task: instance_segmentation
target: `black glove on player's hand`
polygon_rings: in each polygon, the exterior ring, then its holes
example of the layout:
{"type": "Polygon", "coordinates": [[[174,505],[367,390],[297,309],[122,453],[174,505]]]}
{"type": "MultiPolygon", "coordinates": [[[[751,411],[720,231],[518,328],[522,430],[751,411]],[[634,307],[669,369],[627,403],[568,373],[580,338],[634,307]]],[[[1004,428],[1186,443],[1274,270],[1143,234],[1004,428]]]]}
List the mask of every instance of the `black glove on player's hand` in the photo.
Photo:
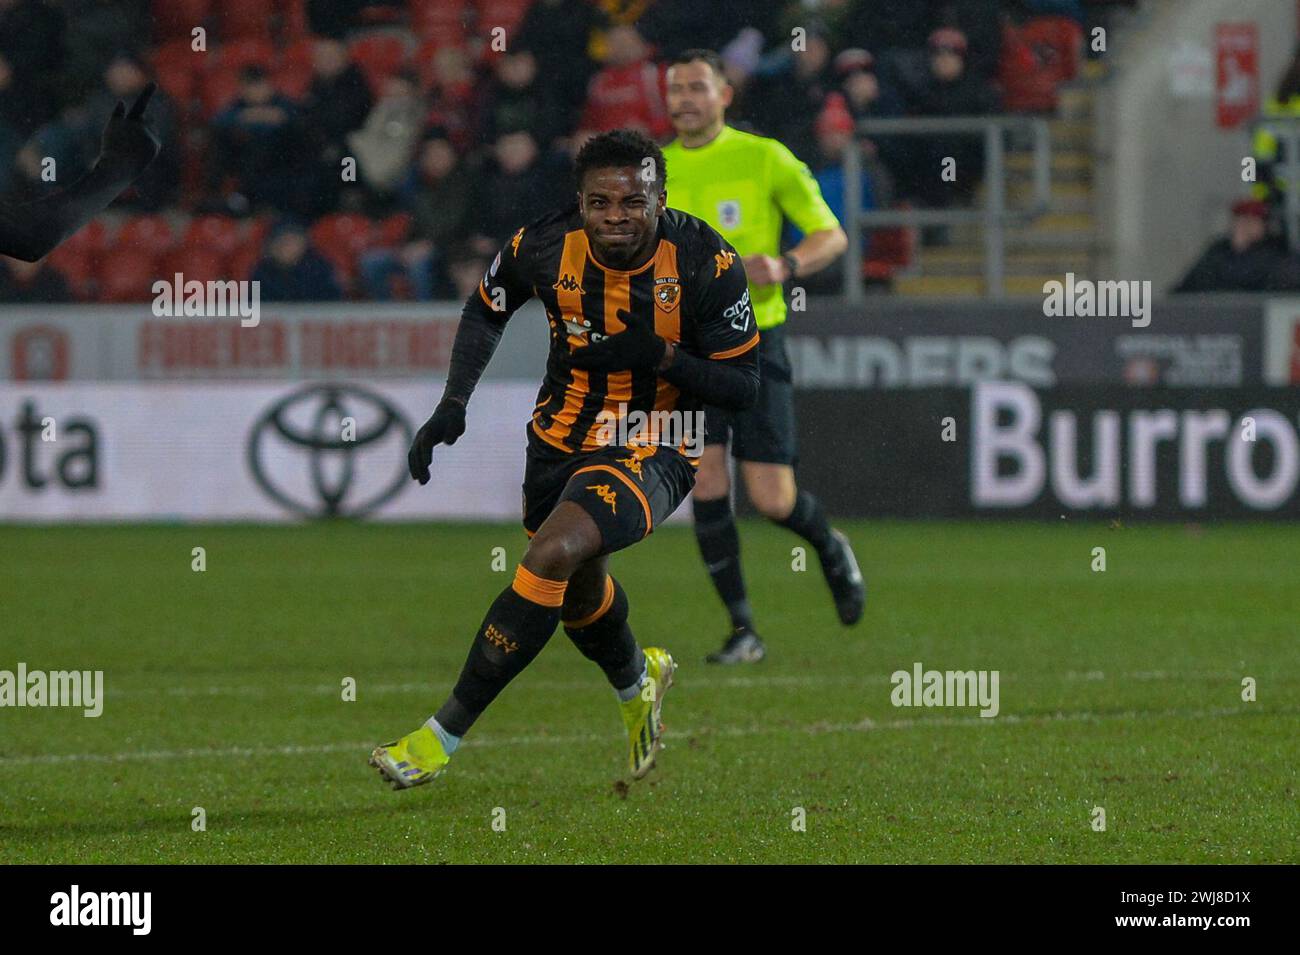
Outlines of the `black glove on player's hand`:
{"type": "Polygon", "coordinates": [[[634,319],[628,311],[620,309],[617,314],[626,326],[624,331],[612,335],[598,342],[574,350],[570,356],[571,365],[578,369],[607,372],[641,368],[656,369],[663,358],[667,344],[664,339],[656,335],[653,319],[634,319]]]}
{"type": "Polygon", "coordinates": [[[465,406],[456,400],[443,399],[425,424],[418,430],[408,453],[408,466],[411,477],[424,486],[430,479],[430,466],[433,448],[440,444],[452,445],[465,431],[465,406]]]}
{"type": "Polygon", "coordinates": [[[138,173],[143,171],[152,161],[161,149],[161,142],[152,130],[146,125],[143,114],[156,88],[156,83],[151,82],[146,85],[128,111],[122,102],[118,102],[103,132],[100,156],[98,162],[138,173]]]}

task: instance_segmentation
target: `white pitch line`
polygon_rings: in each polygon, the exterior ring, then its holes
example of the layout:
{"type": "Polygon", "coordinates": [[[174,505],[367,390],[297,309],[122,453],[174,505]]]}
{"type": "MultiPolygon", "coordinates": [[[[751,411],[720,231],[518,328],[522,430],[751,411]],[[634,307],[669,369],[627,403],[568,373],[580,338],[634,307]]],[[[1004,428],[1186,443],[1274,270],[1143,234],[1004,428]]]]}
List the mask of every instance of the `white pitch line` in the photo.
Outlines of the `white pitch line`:
{"type": "MultiPolygon", "coordinates": [[[[787,675],[718,677],[692,676],[689,686],[701,688],[747,688],[882,685],[891,683],[890,675],[879,673],[862,676],[787,675]]],[[[213,685],[193,687],[179,686],[156,689],[106,689],[107,698],[166,695],[180,697],[235,696],[264,697],[298,693],[333,696],[340,692],[339,684],[317,684],[308,686],[282,686],[270,687],[258,685],[230,686],[213,685]]],[[[1241,674],[1224,671],[1181,672],[1155,670],[1111,674],[1109,679],[1140,682],[1175,680],[1237,680],[1241,674]]],[[[433,693],[446,687],[445,682],[431,681],[371,685],[359,680],[357,693],[378,695],[412,693],[433,693]]],[[[518,687],[548,691],[578,691],[600,686],[599,674],[594,674],[591,680],[527,680],[519,682],[518,687]]],[[[1067,682],[1105,682],[1108,678],[1103,671],[1067,671],[1063,674],[1001,675],[1002,682],[1016,682],[1020,679],[1050,679],[1057,677],[1067,682]]]]}
{"type": "MultiPolygon", "coordinates": [[[[743,727],[700,727],[672,732],[667,741],[679,743],[690,737],[722,737],[733,738],[799,732],[814,735],[873,732],[881,730],[960,726],[1024,725],[1077,722],[1099,722],[1161,718],[1205,719],[1245,715],[1249,711],[1239,706],[1196,710],[1132,711],[1113,713],[1078,712],[1026,715],[1009,714],[987,719],[976,716],[918,718],[878,721],[868,718],[852,723],[819,722],[794,726],[777,724],[743,727]]],[[[372,741],[271,747],[235,747],[20,756],[0,757],[0,767],[86,762],[105,763],[201,758],[208,759],[306,755],[345,752],[366,753],[377,744],[372,741]]],[[[619,738],[617,733],[599,734],[587,733],[572,735],[539,735],[470,739],[463,745],[469,748],[536,745],[565,745],[616,742],[619,738]]],[[[1272,710],[1268,715],[1294,714],[1296,709],[1272,710]]]]}

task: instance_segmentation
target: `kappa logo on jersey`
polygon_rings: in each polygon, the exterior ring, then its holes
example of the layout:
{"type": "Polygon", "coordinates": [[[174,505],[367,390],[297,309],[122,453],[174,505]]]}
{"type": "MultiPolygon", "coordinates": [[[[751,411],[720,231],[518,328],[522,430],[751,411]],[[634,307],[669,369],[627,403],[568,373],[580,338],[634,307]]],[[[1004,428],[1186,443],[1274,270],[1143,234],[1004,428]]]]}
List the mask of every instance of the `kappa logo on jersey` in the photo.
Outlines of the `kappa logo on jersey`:
{"type": "Polygon", "coordinates": [[[723,251],[715,254],[715,278],[720,277],[721,273],[730,268],[734,261],[735,253],[731,251],[723,251]]]}
{"type": "Polygon", "coordinates": [[[655,299],[658,306],[665,311],[671,311],[676,307],[681,291],[678,277],[662,277],[655,279],[655,299]]]}
{"type": "Polygon", "coordinates": [[[725,200],[718,203],[718,223],[722,228],[733,229],[739,227],[741,219],[741,208],[738,200],[725,200]]]}
{"type": "Polygon", "coordinates": [[[585,290],[581,287],[580,283],[576,277],[570,273],[565,273],[561,277],[552,287],[554,289],[585,294],[585,290]]]}
{"type": "Polygon", "coordinates": [[[586,486],[586,489],[595,491],[602,501],[610,506],[612,513],[616,513],[616,493],[609,484],[600,484],[596,485],[586,486]]]}
{"type": "Polygon", "coordinates": [[[511,245],[514,256],[517,258],[519,245],[525,230],[522,226],[514,235],[511,240],[511,245]]]}
{"type": "Polygon", "coordinates": [[[747,287],[740,299],[723,313],[724,317],[730,319],[731,327],[742,332],[747,330],[752,312],[750,305],[750,299],[747,287]]]}

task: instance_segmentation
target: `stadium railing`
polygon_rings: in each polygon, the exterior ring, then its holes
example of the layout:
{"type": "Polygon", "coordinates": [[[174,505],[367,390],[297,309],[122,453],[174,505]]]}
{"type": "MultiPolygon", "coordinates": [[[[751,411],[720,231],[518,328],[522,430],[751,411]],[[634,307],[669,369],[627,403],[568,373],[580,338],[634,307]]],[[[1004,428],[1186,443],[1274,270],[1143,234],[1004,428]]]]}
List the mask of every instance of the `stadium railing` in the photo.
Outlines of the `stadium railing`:
{"type": "Polygon", "coordinates": [[[976,221],[984,225],[984,263],[986,298],[1004,297],[1005,231],[1007,224],[1032,221],[1047,211],[1051,192],[1051,146],[1048,122],[1045,118],[1018,116],[975,116],[880,119],[858,121],[855,129],[859,137],[894,135],[928,136],[962,134],[981,134],[983,138],[986,196],[983,208],[863,210],[860,187],[861,157],[859,150],[846,149],[843,163],[846,214],[845,231],[851,237],[844,262],[846,299],[851,302],[863,302],[865,295],[860,237],[864,228],[896,226],[951,225],[976,221]],[[1032,165],[1033,186],[1032,199],[1027,207],[1010,209],[1006,203],[1005,134],[1012,133],[1028,134],[1033,144],[1032,165]]]}

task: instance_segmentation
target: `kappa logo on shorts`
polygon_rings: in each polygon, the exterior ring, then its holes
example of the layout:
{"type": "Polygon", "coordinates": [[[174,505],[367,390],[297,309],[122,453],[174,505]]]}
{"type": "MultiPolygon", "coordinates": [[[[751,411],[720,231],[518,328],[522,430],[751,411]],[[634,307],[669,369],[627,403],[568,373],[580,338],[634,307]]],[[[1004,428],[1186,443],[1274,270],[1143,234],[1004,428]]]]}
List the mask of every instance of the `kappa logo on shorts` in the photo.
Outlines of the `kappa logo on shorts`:
{"type": "Polygon", "coordinates": [[[609,505],[612,513],[616,513],[616,493],[609,484],[599,484],[595,485],[586,486],[586,490],[593,490],[601,498],[603,502],[609,505]]]}
{"type": "Polygon", "coordinates": [[[681,290],[678,277],[662,277],[655,279],[655,299],[658,306],[665,311],[671,312],[677,305],[681,290]]]}
{"type": "Polygon", "coordinates": [[[723,251],[715,254],[715,278],[720,277],[721,273],[730,268],[734,261],[735,253],[731,251],[723,251]]]}

